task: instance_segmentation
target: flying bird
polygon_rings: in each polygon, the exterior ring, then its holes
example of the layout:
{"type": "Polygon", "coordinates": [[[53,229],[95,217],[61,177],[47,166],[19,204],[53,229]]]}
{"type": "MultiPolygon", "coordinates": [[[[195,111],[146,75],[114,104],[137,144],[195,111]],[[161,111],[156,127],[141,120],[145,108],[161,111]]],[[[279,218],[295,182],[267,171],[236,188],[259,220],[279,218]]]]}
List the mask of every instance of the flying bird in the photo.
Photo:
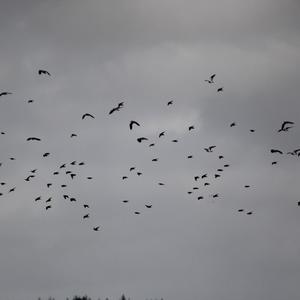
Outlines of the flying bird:
{"type": "Polygon", "coordinates": [[[165,135],[165,131],[164,131],[159,134],[159,138],[165,135]]]}
{"type": "Polygon", "coordinates": [[[83,219],[85,219],[89,218],[89,214],[87,214],[83,216],[83,219]]]}
{"type": "Polygon", "coordinates": [[[188,129],[190,131],[194,129],[194,126],[192,125],[193,126],[189,126],[188,129]]]}
{"type": "Polygon", "coordinates": [[[167,106],[174,104],[173,103],[172,99],[171,101],[169,101],[167,102],[167,106]]]}
{"type": "Polygon", "coordinates": [[[82,115],[82,120],[86,118],[87,117],[93,118],[94,119],[95,118],[92,114],[88,113],[86,113],[82,115]]]}
{"type": "Polygon", "coordinates": [[[3,96],[10,95],[13,93],[9,92],[2,92],[0,93],[0,97],[3,96]]]}
{"type": "Polygon", "coordinates": [[[35,101],[32,99],[30,99],[26,102],[29,103],[33,103],[35,101]]]}
{"type": "Polygon", "coordinates": [[[131,131],[133,129],[133,125],[140,126],[140,124],[136,121],[132,120],[133,121],[130,121],[129,127],[131,131]]]}
{"type": "Polygon", "coordinates": [[[27,141],[41,141],[41,139],[36,137],[29,137],[28,136],[27,141]]]}
{"type": "Polygon", "coordinates": [[[211,84],[214,83],[214,77],[217,75],[215,74],[211,75],[208,80],[207,78],[205,81],[206,82],[207,82],[211,84]]]}
{"type": "Polygon", "coordinates": [[[88,204],[84,204],[83,207],[85,208],[89,208],[89,205],[88,204]]]}
{"type": "Polygon", "coordinates": [[[47,157],[51,154],[48,152],[47,152],[43,154],[43,157],[47,157]]]}
{"type": "Polygon", "coordinates": [[[51,76],[51,75],[48,71],[41,69],[39,70],[38,71],[39,76],[40,75],[44,74],[45,75],[51,76]]]}
{"type": "Polygon", "coordinates": [[[221,87],[217,89],[217,92],[222,92],[224,88],[222,87],[221,87]]]}
{"type": "Polygon", "coordinates": [[[94,232],[95,231],[99,231],[99,227],[100,228],[98,225],[97,227],[93,227],[94,232]]]}
{"type": "Polygon", "coordinates": [[[151,205],[145,205],[146,208],[151,208],[153,206],[151,205]]]}
{"type": "Polygon", "coordinates": [[[148,140],[148,138],[144,137],[141,137],[137,138],[137,140],[140,144],[142,141],[148,140]]]}
{"type": "Polygon", "coordinates": [[[48,207],[47,205],[45,209],[47,210],[51,208],[51,205],[48,205],[48,207]]]}
{"type": "Polygon", "coordinates": [[[281,127],[278,131],[278,132],[285,131],[286,131],[290,128],[292,127],[288,127],[288,129],[286,129],[286,125],[294,125],[294,122],[290,121],[284,121],[281,126],[281,127]]]}
{"type": "Polygon", "coordinates": [[[234,122],[230,124],[230,127],[232,127],[236,126],[236,123],[234,122]]]}
{"type": "Polygon", "coordinates": [[[284,153],[280,150],[275,149],[271,149],[270,152],[273,153],[283,154],[284,153]]]}

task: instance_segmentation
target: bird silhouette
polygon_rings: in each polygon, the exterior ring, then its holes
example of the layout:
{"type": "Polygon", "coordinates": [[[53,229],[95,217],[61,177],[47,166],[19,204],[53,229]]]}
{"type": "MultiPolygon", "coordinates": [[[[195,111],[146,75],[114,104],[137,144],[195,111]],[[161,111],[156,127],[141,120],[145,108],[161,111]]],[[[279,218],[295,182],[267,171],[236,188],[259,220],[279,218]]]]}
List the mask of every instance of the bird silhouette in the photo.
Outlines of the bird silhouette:
{"type": "Polygon", "coordinates": [[[35,100],[31,99],[26,102],[28,103],[33,103],[34,101],[35,100]]]}
{"type": "Polygon", "coordinates": [[[51,76],[51,75],[48,71],[41,69],[39,70],[38,71],[39,76],[40,75],[44,74],[45,75],[51,76]]]}
{"type": "Polygon", "coordinates": [[[70,198],[70,202],[76,202],[76,198],[72,197],[70,198]]]}
{"type": "Polygon", "coordinates": [[[110,115],[116,111],[119,111],[120,109],[120,107],[116,107],[112,108],[109,112],[109,116],[110,115]]]}
{"type": "Polygon", "coordinates": [[[28,136],[27,141],[41,141],[41,139],[36,137],[29,137],[28,136]]]}
{"type": "Polygon", "coordinates": [[[47,152],[43,154],[43,157],[47,157],[51,154],[48,152],[47,152]]]}
{"type": "Polygon", "coordinates": [[[98,225],[97,227],[93,227],[94,232],[95,231],[99,231],[99,227],[100,228],[98,225]]]}
{"type": "Polygon", "coordinates": [[[153,206],[151,205],[145,205],[146,208],[151,208],[153,206]]]}
{"type": "Polygon", "coordinates": [[[202,196],[198,196],[197,199],[200,200],[205,198],[202,196]]]}
{"type": "Polygon", "coordinates": [[[167,106],[174,104],[173,103],[172,99],[171,101],[169,101],[167,102],[167,106]]]}
{"type": "Polygon", "coordinates": [[[127,179],[128,177],[127,176],[123,176],[122,179],[123,180],[127,179]]]}
{"type": "Polygon", "coordinates": [[[150,146],[148,147],[152,147],[156,144],[152,143],[148,145],[150,146]]]}
{"type": "Polygon", "coordinates": [[[1,92],[0,95],[0,97],[8,95],[11,95],[13,93],[9,92],[1,92]]]}
{"type": "Polygon", "coordinates": [[[225,89],[222,87],[221,87],[217,89],[217,92],[221,92],[225,89]]]}
{"type": "Polygon", "coordinates": [[[135,211],[134,214],[139,215],[140,213],[141,212],[135,211]]]}
{"type": "Polygon", "coordinates": [[[77,137],[77,134],[73,133],[69,136],[72,137],[70,138],[77,137]]]}
{"type": "Polygon", "coordinates": [[[284,121],[281,126],[281,128],[277,131],[279,132],[283,131],[287,131],[289,129],[293,127],[288,127],[288,129],[285,128],[287,128],[286,125],[294,125],[294,122],[290,121],[284,121]]]}
{"type": "Polygon", "coordinates": [[[85,219],[89,218],[89,214],[85,214],[83,217],[83,219],[85,219]]]}
{"type": "Polygon", "coordinates": [[[159,134],[159,138],[160,138],[165,135],[165,131],[164,131],[160,133],[159,134]]]}
{"type": "Polygon", "coordinates": [[[188,129],[190,131],[194,129],[194,126],[192,125],[193,126],[189,126],[188,129]]]}
{"type": "Polygon", "coordinates": [[[178,141],[179,140],[176,139],[172,140],[172,142],[177,143],[178,141]]]}
{"type": "Polygon", "coordinates": [[[230,127],[232,127],[236,126],[236,123],[234,122],[230,124],[230,127]]]}
{"type": "Polygon", "coordinates": [[[51,202],[52,198],[50,197],[44,202],[48,203],[51,202]]]}
{"type": "Polygon", "coordinates": [[[140,126],[140,124],[136,121],[132,120],[133,121],[130,121],[129,127],[131,131],[133,129],[133,125],[140,126]]]}
{"type": "Polygon", "coordinates": [[[47,210],[51,208],[51,205],[49,205],[44,208],[47,210]]]}
{"type": "Polygon", "coordinates": [[[35,198],[35,201],[37,201],[41,200],[41,196],[39,196],[35,198]]]}
{"type": "Polygon", "coordinates": [[[211,75],[208,80],[207,78],[205,81],[206,82],[208,82],[210,84],[214,83],[214,77],[217,75],[215,74],[211,75]]]}
{"type": "Polygon", "coordinates": [[[199,176],[194,176],[194,180],[197,181],[199,178],[199,176]]]}
{"type": "Polygon", "coordinates": [[[68,199],[69,197],[69,196],[65,194],[66,195],[63,195],[64,200],[65,199],[68,199]]]}
{"type": "Polygon", "coordinates": [[[137,172],[137,175],[140,176],[143,174],[141,172],[137,172]]]}
{"type": "Polygon", "coordinates": [[[284,153],[280,150],[275,149],[271,149],[270,152],[274,154],[275,153],[282,154],[284,153]]]}
{"type": "Polygon", "coordinates": [[[148,138],[144,137],[141,137],[137,138],[137,140],[140,144],[142,141],[148,140],[148,138]]]}
{"type": "Polygon", "coordinates": [[[84,204],[83,207],[85,208],[89,208],[89,205],[88,204],[84,204]]]}
{"type": "Polygon", "coordinates": [[[88,113],[86,113],[82,115],[82,120],[86,118],[87,117],[93,118],[94,119],[95,118],[92,114],[88,113]]]}
{"type": "Polygon", "coordinates": [[[126,203],[130,202],[128,201],[130,200],[124,200],[121,202],[126,203]]]}

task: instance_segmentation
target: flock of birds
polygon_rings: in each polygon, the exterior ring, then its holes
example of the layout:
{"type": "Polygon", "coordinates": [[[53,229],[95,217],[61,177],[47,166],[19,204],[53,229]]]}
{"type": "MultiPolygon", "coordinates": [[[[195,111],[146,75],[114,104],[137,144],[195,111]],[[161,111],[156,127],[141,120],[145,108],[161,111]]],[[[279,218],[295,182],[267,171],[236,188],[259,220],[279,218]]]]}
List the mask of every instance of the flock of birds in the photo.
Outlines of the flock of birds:
{"type": "MultiPolygon", "coordinates": [[[[205,187],[210,185],[211,183],[208,178],[215,180],[223,176],[225,169],[230,167],[230,164],[225,162],[211,174],[206,173],[202,174],[195,174],[192,179],[194,183],[192,189],[187,191],[187,194],[197,193],[196,199],[201,201],[205,197],[199,194],[200,187],[199,186],[200,182],[205,187]]],[[[70,162],[64,162],[57,165],[56,169],[52,173],[53,176],[58,176],[60,175],[64,182],[60,184],[62,191],[68,187],[68,179],[73,180],[79,173],[79,168],[85,165],[85,161],[74,161],[70,162]]],[[[45,208],[47,211],[52,208],[52,197],[46,197],[45,200],[43,196],[39,195],[35,197],[34,201],[37,202],[45,201],[45,208]]],[[[286,132],[295,126],[293,121],[283,121],[277,132],[286,132]]],[[[136,139],[138,143],[146,143],[148,147],[154,147],[156,143],[155,143],[145,136],[141,136],[136,139]]],[[[29,170],[29,172],[24,179],[28,183],[38,175],[38,168],[29,170]]],[[[81,218],[85,220],[90,218],[90,205],[87,203],[83,203],[83,209],[85,210],[81,218]]],[[[124,106],[124,102],[120,102],[107,113],[111,115],[120,111],[124,106]]],[[[78,200],[67,192],[62,192],[62,198],[71,202],[75,202],[78,200]]],[[[129,123],[129,130],[132,131],[137,127],[142,126],[141,123],[135,120],[131,120],[129,123]]],[[[214,152],[216,148],[216,145],[209,145],[203,148],[205,152],[210,153],[214,152]]],[[[134,166],[129,167],[130,174],[135,171],[138,177],[144,174],[134,166]]],[[[287,152],[286,154],[300,157],[300,148],[287,152]]],[[[270,149],[271,154],[281,155],[285,154],[281,149],[270,149]]],[[[252,215],[254,211],[240,208],[236,210],[241,213],[243,212],[247,215],[252,215]]],[[[209,84],[214,84],[216,75],[214,74],[204,81],[209,84]]],[[[90,113],[85,113],[81,116],[83,121],[87,118],[95,119],[94,115],[90,113]]],[[[31,136],[26,139],[28,141],[39,142],[43,139],[39,137],[31,136]]],[[[38,70],[38,75],[45,76],[52,76],[47,70],[38,70]]],[[[167,133],[167,129],[158,133],[158,139],[163,139],[167,133]]],[[[5,91],[0,93],[0,97],[11,95],[13,93],[5,91]]],[[[221,196],[217,191],[209,195],[213,198],[217,198],[221,196]]],[[[16,186],[7,189],[6,193],[11,193],[16,190],[16,186]]],[[[195,125],[190,125],[187,129],[188,132],[195,130],[195,125]]],[[[46,152],[41,156],[44,158],[51,156],[51,152],[46,152]]],[[[223,162],[224,158],[224,155],[218,153],[218,159],[223,162]]],[[[152,204],[146,202],[145,207],[147,209],[152,209],[152,204]]],[[[100,227],[99,225],[92,226],[92,230],[99,231],[100,227]]],[[[53,183],[50,181],[45,184],[49,190],[53,184],[53,183]]],[[[167,107],[171,106],[174,104],[173,100],[166,102],[167,107]]],[[[0,187],[4,188],[7,184],[7,182],[3,181],[0,183],[0,187]]],[[[218,93],[224,91],[223,86],[216,89],[218,93]]],[[[236,122],[232,122],[228,127],[233,127],[237,126],[236,122]]],[[[154,157],[151,162],[157,162],[160,158],[154,157]]],[[[129,175],[123,175],[121,179],[125,181],[129,175]]],[[[243,188],[250,189],[250,184],[245,184],[243,188]]],[[[77,133],[73,133],[69,136],[72,138],[77,136],[77,133]]],[[[165,182],[158,182],[158,186],[164,186],[165,182]]],[[[136,210],[133,214],[140,215],[141,211],[136,210]]],[[[170,141],[177,144],[179,139],[174,139],[170,141]]],[[[192,159],[194,155],[188,155],[186,159],[192,159]]],[[[0,196],[3,196],[5,192],[0,189],[0,196]]],[[[277,160],[271,162],[272,165],[277,165],[277,160]]],[[[249,131],[253,134],[256,130],[251,128],[249,131]]],[[[92,175],[85,178],[89,180],[93,179],[92,175]]],[[[129,203],[129,200],[122,200],[123,203],[129,203]]],[[[35,101],[31,99],[27,103],[32,103],[35,101]]],[[[15,160],[15,157],[10,157],[9,160],[15,160]]],[[[2,131],[1,134],[3,135],[6,133],[2,131]]],[[[0,167],[3,165],[0,161],[0,167]]],[[[300,206],[300,200],[297,205],[300,206]]]]}

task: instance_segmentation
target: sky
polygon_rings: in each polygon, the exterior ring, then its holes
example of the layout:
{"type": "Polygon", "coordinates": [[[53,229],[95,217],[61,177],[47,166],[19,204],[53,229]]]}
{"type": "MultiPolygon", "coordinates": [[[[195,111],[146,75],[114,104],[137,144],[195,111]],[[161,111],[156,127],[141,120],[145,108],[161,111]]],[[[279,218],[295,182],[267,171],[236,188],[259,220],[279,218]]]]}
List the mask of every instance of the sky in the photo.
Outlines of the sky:
{"type": "Polygon", "coordinates": [[[299,299],[300,261],[299,193],[300,158],[285,153],[300,148],[299,92],[300,64],[300,2],[296,0],[225,0],[221,1],[195,0],[117,0],[113,1],[91,0],[13,0],[1,1],[0,20],[0,91],[13,93],[0,98],[1,155],[0,180],[7,184],[0,186],[0,283],[1,299],[18,300],[46,299],[50,296],[62,299],[78,294],[117,300],[123,293],[133,299],[208,300],[299,299]],[[293,121],[295,126],[286,132],[277,132],[283,121],[293,121]],[[109,111],[123,101],[124,107],[109,116],[109,111]],[[28,182],[24,180],[36,167],[36,176],[28,182]],[[38,75],[38,69],[48,70],[52,76],[38,75]],[[64,173],[67,169],[77,174],[73,180],[64,173]],[[130,120],[138,121],[140,125],[129,130],[130,120]],[[75,203],[63,198],[63,193],[76,198],[75,203]],[[203,149],[211,145],[217,146],[211,154],[203,149]],[[269,149],[281,149],[284,154],[271,154],[269,149]],[[40,142],[26,141],[31,136],[42,138],[40,142]],[[216,73],[213,85],[204,81],[216,73]],[[207,174],[208,178],[195,181],[193,177],[207,174]],[[146,136],[148,140],[138,144],[136,138],[146,136]],[[47,210],[45,201],[50,197],[52,208],[47,210]],[[82,118],[83,113],[91,113],[95,118],[82,118]],[[85,213],[90,213],[90,219],[82,219],[85,213]],[[64,163],[68,164],[66,169],[58,169],[64,163]],[[42,196],[42,201],[33,201],[38,196],[42,196]],[[166,136],[157,138],[163,130],[166,136]],[[98,233],[92,229],[100,225],[98,233]],[[7,192],[15,186],[15,192],[7,192]],[[189,131],[191,124],[196,129],[189,131]],[[77,137],[69,138],[75,132],[77,137]],[[216,173],[222,176],[214,179],[216,173]]]}

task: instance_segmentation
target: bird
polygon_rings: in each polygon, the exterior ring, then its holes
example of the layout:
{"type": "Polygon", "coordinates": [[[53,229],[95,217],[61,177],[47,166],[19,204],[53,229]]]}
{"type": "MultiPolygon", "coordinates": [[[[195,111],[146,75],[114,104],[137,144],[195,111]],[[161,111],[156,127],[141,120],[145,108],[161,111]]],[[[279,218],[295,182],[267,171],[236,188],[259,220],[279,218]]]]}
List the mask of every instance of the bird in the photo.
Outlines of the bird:
{"type": "Polygon", "coordinates": [[[10,95],[13,93],[11,92],[2,92],[0,93],[0,97],[3,96],[10,95]]]}
{"type": "Polygon", "coordinates": [[[79,166],[85,165],[85,163],[83,162],[78,163],[79,166]]]}
{"type": "Polygon", "coordinates": [[[158,158],[156,158],[152,159],[153,162],[157,162],[158,160],[158,158]]]}
{"type": "Polygon", "coordinates": [[[277,164],[277,161],[274,161],[270,164],[275,165],[277,164]]]}
{"type": "Polygon", "coordinates": [[[72,180],[76,175],[75,173],[71,173],[70,175],[72,180]]]}
{"type": "Polygon", "coordinates": [[[47,186],[48,188],[52,186],[52,183],[47,183],[47,186]]]}
{"type": "Polygon", "coordinates": [[[148,140],[148,138],[144,137],[141,137],[137,138],[137,140],[140,144],[142,141],[148,140]]]}
{"type": "Polygon", "coordinates": [[[225,164],[224,167],[229,167],[230,165],[229,164],[225,164]]]}
{"type": "Polygon", "coordinates": [[[131,171],[135,170],[135,167],[132,167],[128,170],[131,171]]]}
{"type": "Polygon", "coordinates": [[[214,77],[217,75],[215,74],[211,75],[208,80],[207,78],[205,81],[206,82],[207,82],[211,84],[214,83],[214,77]]]}
{"type": "Polygon", "coordinates": [[[26,102],[29,103],[33,103],[35,101],[32,99],[30,99],[26,102]]]}
{"type": "Polygon", "coordinates": [[[83,216],[83,219],[85,219],[89,218],[89,214],[87,214],[83,216]]]}
{"type": "Polygon", "coordinates": [[[166,185],[164,183],[160,182],[157,184],[161,186],[166,185]]]}
{"type": "Polygon", "coordinates": [[[189,159],[194,158],[192,157],[194,156],[190,155],[186,157],[189,159]]]}
{"type": "Polygon", "coordinates": [[[43,157],[47,157],[51,154],[48,152],[47,152],[43,154],[43,157]]]}
{"type": "Polygon", "coordinates": [[[245,210],[243,209],[238,209],[238,212],[243,212],[245,210]]]}
{"type": "Polygon", "coordinates": [[[93,118],[94,119],[95,118],[92,114],[88,113],[86,113],[82,115],[82,120],[86,118],[87,117],[93,118]]]}
{"type": "Polygon", "coordinates": [[[207,186],[211,184],[207,182],[206,182],[205,181],[204,186],[207,186]]]}
{"type": "Polygon", "coordinates": [[[179,140],[176,139],[172,140],[172,142],[177,143],[178,141],[179,140]]]}
{"type": "Polygon", "coordinates": [[[255,129],[250,129],[251,134],[252,133],[255,132],[255,129]]]}
{"type": "Polygon", "coordinates": [[[99,227],[100,228],[98,225],[97,227],[93,227],[94,232],[95,231],[99,231],[99,227]]]}
{"type": "Polygon", "coordinates": [[[34,173],[37,171],[37,170],[38,169],[34,169],[29,172],[34,173]]]}
{"type": "Polygon", "coordinates": [[[48,203],[51,202],[52,198],[50,197],[44,202],[48,203]]]}
{"type": "Polygon", "coordinates": [[[30,178],[34,178],[36,176],[32,175],[30,175],[23,180],[28,181],[30,181],[30,178]]]}
{"type": "Polygon", "coordinates": [[[223,169],[217,169],[218,172],[223,172],[223,169]]]}
{"type": "Polygon", "coordinates": [[[129,126],[130,130],[132,130],[133,129],[133,125],[140,126],[140,125],[137,121],[131,120],[129,126]]]}
{"type": "Polygon", "coordinates": [[[48,207],[47,205],[45,209],[47,210],[51,208],[51,205],[48,205],[48,207]]]}
{"type": "Polygon", "coordinates": [[[141,172],[137,172],[137,175],[140,176],[143,174],[141,172]]]}
{"type": "Polygon", "coordinates": [[[35,201],[37,201],[41,200],[41,196],[39,196],[35,198],[35,201]]]}
{"type": "Polygon", "coordinates": [[[198,196],[197,199],[200,200],[204,198],[203,196],[198,196]]]}
{"type": "Polygon", "coordinates": [[[160,138],[165,135],[165,131],[164,131],[160,133],[159,134],[159,138],[160,138]]]}
{"type": "Polygon", "coordinates": [[[14,191],[15,191],[16,187],[11,188],[8,192],[10,193],[14,191]]]}
{"type": "Polygon", "coordinates": [[[69,164],[74,165],[76,164],[76,161],[73,161],[69,164]]]}
{"type": "Polygon", "coordinates": [[[190,194],[194,193],[191,191],[186,192],[189,194],[190,194]]]}
{"type": "MultiPolygon", "coordinates": [[[[294,122],[290,121],[284,121],[281,126],[281,128],[277,131],[279,132],[283,131],[287,131],[289,129],[286,129],[286,125],[294,125],[294,122]]],[[[287,127],[290,128],[292,127],[287,127]]]]}
{"type": "Polygon", "coordinates": [[[189,132],[190,131],[194,129],[194,126],[192,125],[188,127],[189,132]]]}
{"type": "Polygon", "coordinates": [[[128,177],[127,176],[123,176],[122,179],[123,180],[127,179],[128,177]]]}
{"type": "Polygon", "coordinates": [[[69,136],[72,137],[70,138],[77,137],[77,134],[73,133],[69,136]]]}
{"type": "Polygon", "coordinates": [[[230,127],[232,127],[236,126],[236,123],[234,122],[230,124],[230,127]]]}
{"type": "Polygon", "coordinates": [[[130,202],[128,201],[130,200],[124,200],[121,202],[126,203],[130,202]]]}
{"type": "Polygon", "coordinates": [[[199,187],[193,187],[193,190],[199,190],[199,187]]]}
{"type": "Polygon", "coordinates": [[[247,212],[247,215],[252,215],[253,213],[254,212],[251,211],[247,212]]]}
{"type": "Polygon", "coordinates": [[[39,68],[38,73],[39,75],[43,75],[42,74],[50,76],[52,75],[46,70],[40,69],[39,68]]]}
{"type": "Polygon", "coordinates": [[[76,202],[76,198],[72,197],[70,198],[70,202],[76,202]]]}
{"type": "Polygon", "coordinates": [[[207,178],[207,174],[205,174],[201,176],[202,180],[204,178],[207,178]]]}
{"type": "Polygon", "coordinates": [[[246,185],[243,187],[248,188],[250,187],[250,185],[246,185]]]}
{"type": "Polygon", "coordinates": [[[225,89],[222,87],[221,87],[217,89],[217,92],[221,92],[225,89]]]}
{"type": "Polygon", "coordinates": [[[65,199],[68,199],[69,197],[69,196],[65,194],[66,195],[63,195],[64,200],[65,199]]]}
{"type": "Polygon", "coordinates": [[[148,147],[152,147],[156,144],[152,143],[148,145],[150,146],[148,147]]]}
{"type": "Polygon", "coordinates": [[[222,175],[217,174],[214,175],[215,178],[218,178],[222,175]]]}
{"type": "Polygon", "coordinates": [[[197,181],[199,178],[199,176],[194,176],[194,180],[197,181]]]}
{"type": "Polygon", "coordinates": [[[83,207],[85,208],[89,208],[89,205],[88,204],[84,204],[83,207]]]}
{"type": "Polygon", "coordinates": [[[298,204],[299,207],[300,205],[300,201],[299,200],[297,204],[298,204]]]}
{"type": "Polygon", "coordinates": [[[273,153],[283,154],[284,153],[280,150],[275,149],[271,149],[270,152],[273,153]]]}
{"type": "Polygon", "coordinates": [[[222,159],[225,157],[221,155],[217,158],[222,159]]]}
{"type": "Polygon", "coordinates": [[[61,169],[66,167],[66,164],[62,164],[59,168],[61,169]]]}
{"type": "Polygon", "coordinates": [[[27,141],[41,141],[41,139],[36,137],[29,137],[28,136],[27,141]]]}
{"type": "Polygon", "coordinates": [[[167,106],[172,105],[173,104],[173,100],[167,102],[167,106]]]}
{"type": "Polygon", "coordinates": [[[87,179],[90,180],[94,177],[88,176],[87,179]]]}
{"type": "Polygon", "coordinates": [[[151,208],[153,206],[151,205],[145,205],[146,208],[151,208]]]}
{"type": "Polygon", "coordinates": [[[61,187],[64,188],[68,186],[66,184],[62,184],[61,187]]]}
{"type": "Polygon", "coordinates": [[[140,213],[141,212],[135,211],[134,214],[139,215],[140,213]]]}
{"type": "Polygon", "coordinates": [[[219,194],[213,194],[212,197],[215,198],[219,197],[219,194]]]}
{"type": "Polygon", "coordinates": [[[112,108],[109,112],[109,116],[110,115],[116,111],[119,111],[120,109],[120,107],[116,107],[112,108]]]}

